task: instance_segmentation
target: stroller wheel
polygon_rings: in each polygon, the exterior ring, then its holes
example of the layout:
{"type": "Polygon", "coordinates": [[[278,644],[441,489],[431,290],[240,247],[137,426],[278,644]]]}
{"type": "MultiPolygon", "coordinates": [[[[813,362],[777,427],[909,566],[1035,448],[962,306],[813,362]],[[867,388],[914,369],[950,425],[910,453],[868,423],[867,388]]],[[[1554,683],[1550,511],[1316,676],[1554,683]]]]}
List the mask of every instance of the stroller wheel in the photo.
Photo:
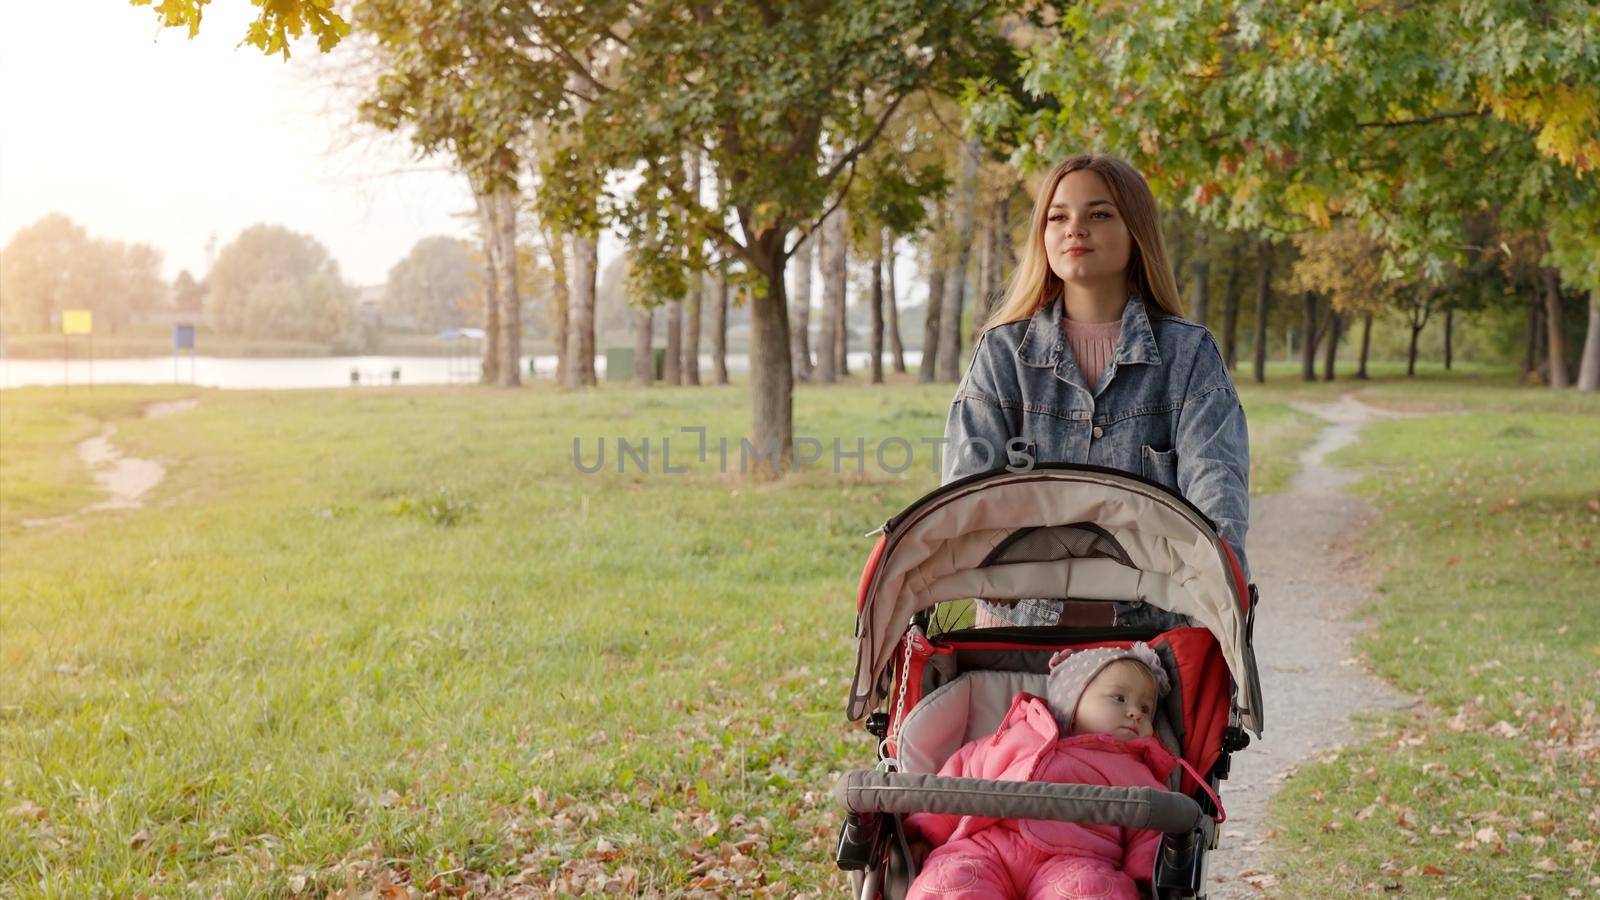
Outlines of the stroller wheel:
{"type": "Polygon", "coordinates": [[[859,870],[849,872],[851,891],[851,896],[859,900],[878,900],[882,895],[882,874],[881,869],[874,869],[870,872],[859,870]]]}

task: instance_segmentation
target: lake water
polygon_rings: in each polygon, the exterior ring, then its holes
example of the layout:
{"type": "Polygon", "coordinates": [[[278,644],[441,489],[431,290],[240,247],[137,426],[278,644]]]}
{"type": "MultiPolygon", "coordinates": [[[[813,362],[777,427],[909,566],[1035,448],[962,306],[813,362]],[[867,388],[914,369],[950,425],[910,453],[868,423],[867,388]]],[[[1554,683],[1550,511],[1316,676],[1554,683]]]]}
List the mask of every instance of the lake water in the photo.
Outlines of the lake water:
{"type": "MultiPolygon", "coordinates": [[[[220,358],[200,356],[178,358],[160,357],[89,360],[0,360],[0,388],[102,384],[185,384],[226,389],[318,389],[356,386],[470,384],[477,382],[480,361],[475,357],[370,356],[295,358],[220,358]]],[[[555,356],[523,356],[522,366],[525,377],[531,359],[538,377],[552,378],[556,367],[555,356]]],[[[750,364],[746,354],[730,354],[726,361],[731,372],[747,372],[750,364]]],[[[867,370],[869,353],[856,352],[848,355],[853,373],[867,370]]],[[[710,355],[701,355],[700,368],[703,380],[712,369],[710,355]]],[[[596,357],[596,374],[605,379],[605,359],[596,357]]],[[[920,352],[905,353],[908,366],[920,362],[920,352]]]]}

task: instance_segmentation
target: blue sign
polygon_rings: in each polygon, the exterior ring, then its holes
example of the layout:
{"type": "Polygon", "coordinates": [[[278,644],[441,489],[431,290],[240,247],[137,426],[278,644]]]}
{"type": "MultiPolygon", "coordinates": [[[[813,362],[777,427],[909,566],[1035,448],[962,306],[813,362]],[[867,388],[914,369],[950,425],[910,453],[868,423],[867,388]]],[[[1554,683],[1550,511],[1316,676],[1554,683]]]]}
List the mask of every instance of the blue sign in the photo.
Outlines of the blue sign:
{"type": "Polygon", "coordinates": [[[186,349],[195,349],[195,327],[191,324],[175,324],[173,330],[173,350],[186,349]]]}

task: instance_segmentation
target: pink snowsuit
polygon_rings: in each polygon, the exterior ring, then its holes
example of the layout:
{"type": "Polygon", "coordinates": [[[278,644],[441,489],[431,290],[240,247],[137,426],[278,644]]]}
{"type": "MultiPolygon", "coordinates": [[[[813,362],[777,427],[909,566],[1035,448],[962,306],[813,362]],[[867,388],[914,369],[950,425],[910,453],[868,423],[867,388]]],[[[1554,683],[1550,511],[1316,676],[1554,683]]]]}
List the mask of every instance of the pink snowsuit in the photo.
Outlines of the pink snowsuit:
{"type": "MultiPolygon", "coordinates": [[[[991,898],[996,897],[1139,898],[1135,879],[1150,879],[1160,841],[1160,833],[1117,826],[920,813],[909,816],[906,823],[936,846],[907,895],[911,898],[991,898]]],[[[1167,790],[1166,779],[1178,762],[1153,736],[1125,742],[1101,733],[1064,738],[1044,699],[1019,692],[995,735],[968,742],[937,773],[943,776],[1115,786],[1145,786],[1167,790]]]]}

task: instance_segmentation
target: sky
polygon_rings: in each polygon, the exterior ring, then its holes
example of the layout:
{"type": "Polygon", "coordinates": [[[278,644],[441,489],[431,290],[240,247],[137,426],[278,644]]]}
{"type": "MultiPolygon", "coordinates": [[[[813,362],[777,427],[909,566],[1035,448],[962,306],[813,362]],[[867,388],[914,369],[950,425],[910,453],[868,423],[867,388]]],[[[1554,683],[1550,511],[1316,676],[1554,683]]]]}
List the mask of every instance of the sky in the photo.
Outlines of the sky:
{"type": "Polygon", "coordinates": [[[133,7],[124,0],[0,2],[0,248],[20,230],[50,212],[64,213],[95,237],[152,244],[163,252],[167,278],[186,268],[199,278],[208,269],[207,244],[214,234],[218,249],[254,223],[276,224],[313,236],[329,248],[346,279],[357,285],[379,284],[416,241],[437,233],[467,238],[472,200],[463,177],[450,172],[444,159],[416,160],[407,140],[354,123],[353,100],[329,88],[323,67],[339,64],[341,49],[323,58],[312,40],[295,43],[290,63],[239,43],[255,8],[245,0],[221,0],[208,5],[200,34],[191,41],[184,29],[160,29],[150,7],[133,7]]]}

